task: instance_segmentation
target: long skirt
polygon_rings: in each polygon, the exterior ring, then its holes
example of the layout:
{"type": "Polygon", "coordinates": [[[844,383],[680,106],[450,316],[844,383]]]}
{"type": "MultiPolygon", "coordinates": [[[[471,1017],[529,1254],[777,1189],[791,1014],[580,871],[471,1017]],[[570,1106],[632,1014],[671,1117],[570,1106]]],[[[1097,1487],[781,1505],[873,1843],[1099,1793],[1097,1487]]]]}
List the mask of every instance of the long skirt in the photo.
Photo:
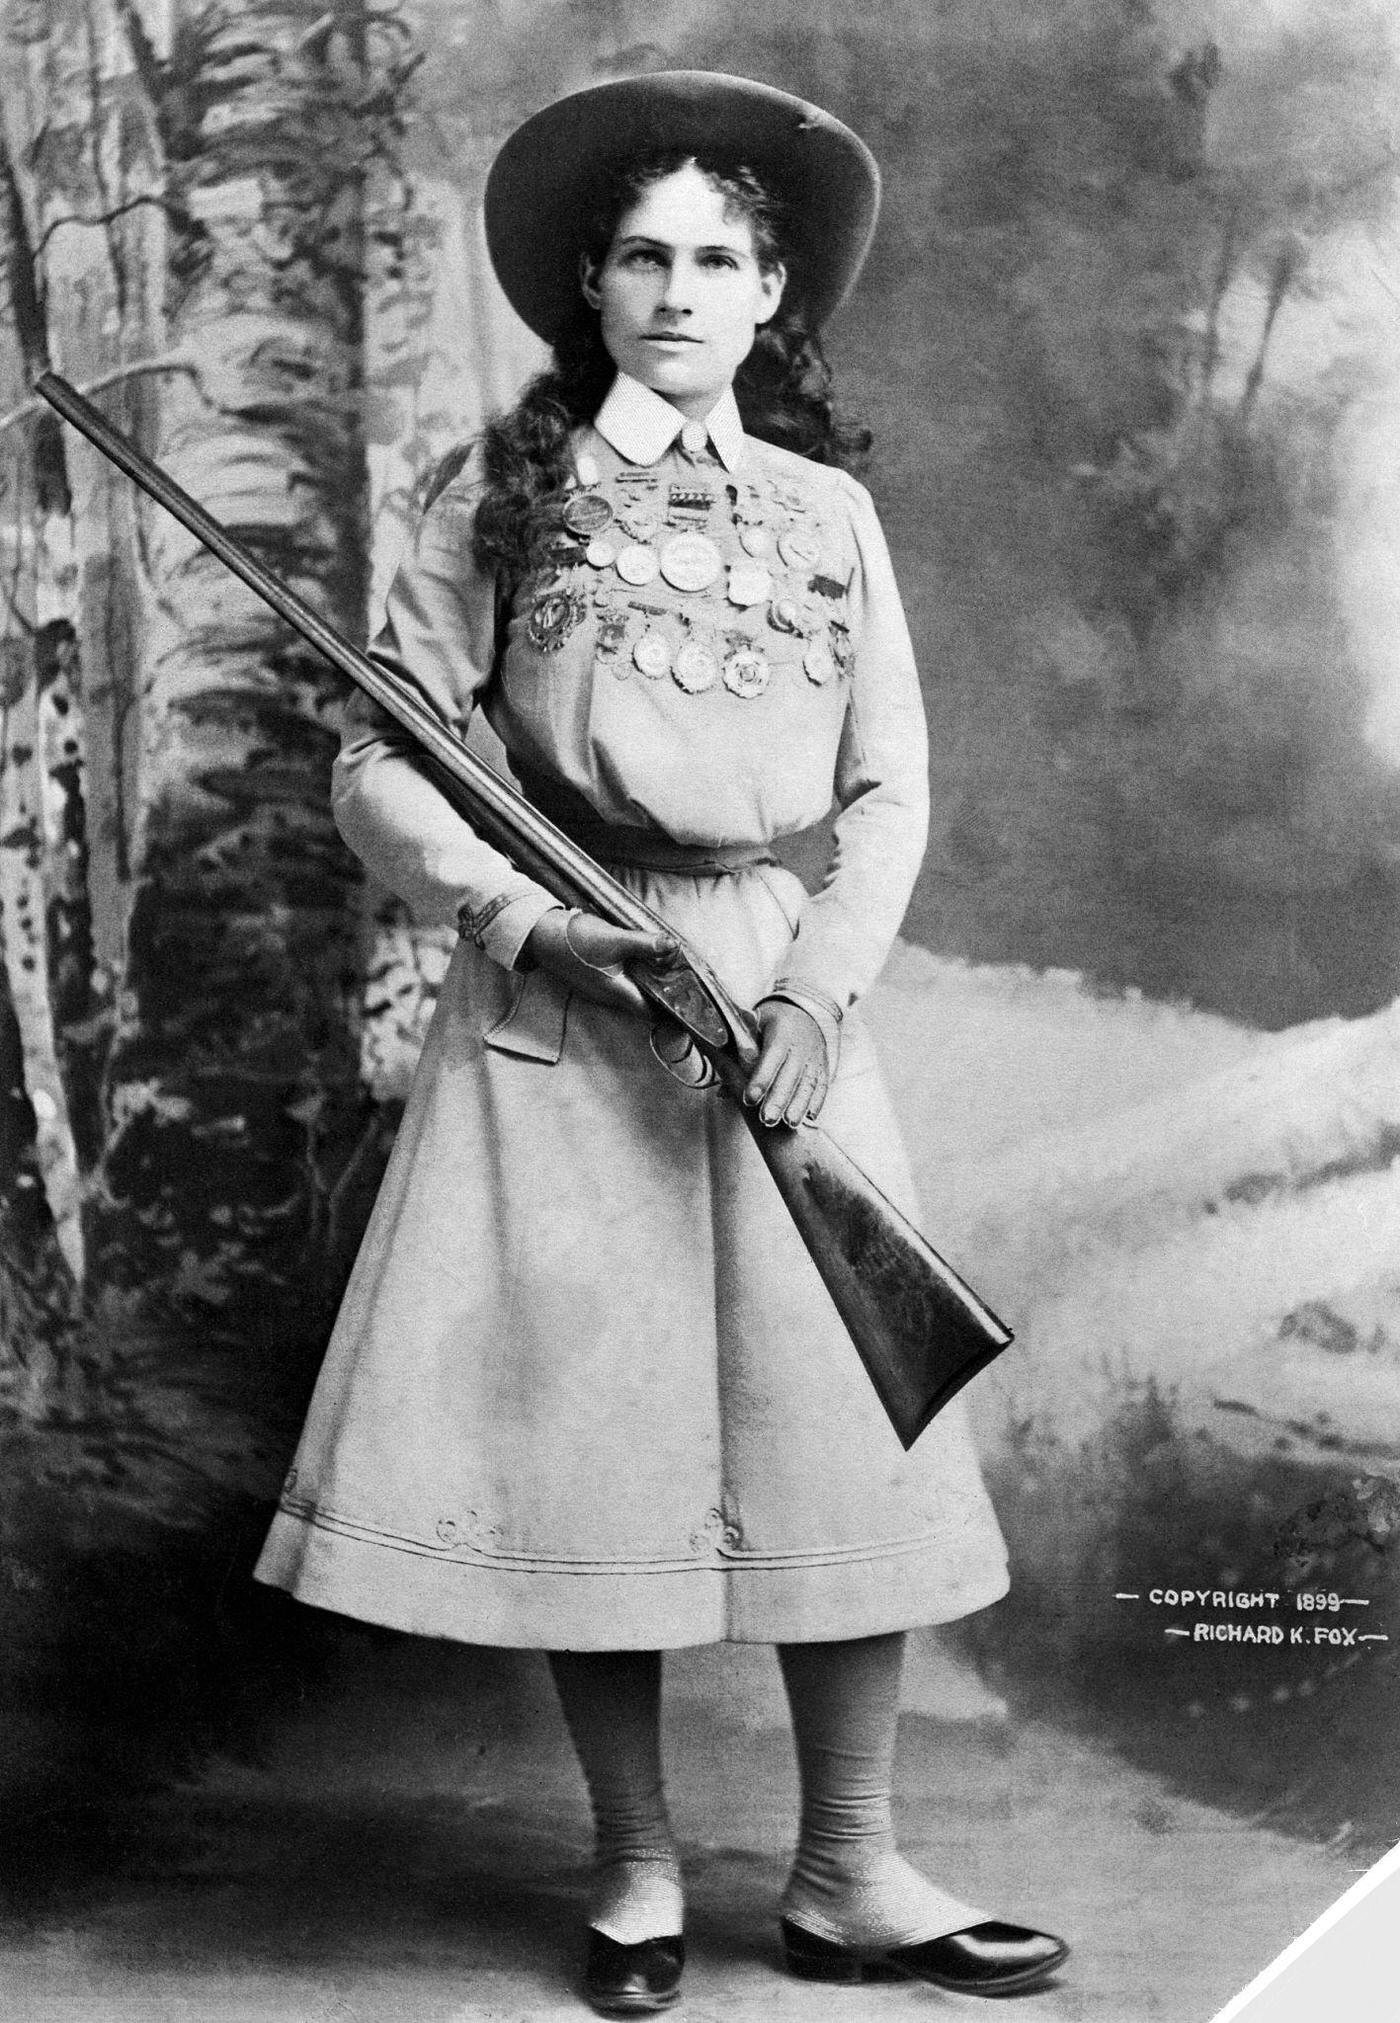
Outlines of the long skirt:
{"type": "MultiPolygon", "coordinates": [[[[844,1639],[960,1618],[1006,1590],[1005,1551],[957,1399],[905,1454],[731,1098],[682,1086],[652,1055],[644,1022],[565,994],[541,971],[512,977],[464,941],[451,961],[377,1205],[374,1209],[257,1573],[309,1603],[405,1631],[490,1645],[584,1649],[663,1648],[714,1642],[844,1639]]],[[[740,1001],[752,1002],[781,970],[802,890],[790,873],[764,863],[720,876],[630,869],[617,874],[704,953],[740,1001]]],[[[918,1206],[869,1035],[852,1012],[822,1124],[914,1221],[918,1206]]]]}

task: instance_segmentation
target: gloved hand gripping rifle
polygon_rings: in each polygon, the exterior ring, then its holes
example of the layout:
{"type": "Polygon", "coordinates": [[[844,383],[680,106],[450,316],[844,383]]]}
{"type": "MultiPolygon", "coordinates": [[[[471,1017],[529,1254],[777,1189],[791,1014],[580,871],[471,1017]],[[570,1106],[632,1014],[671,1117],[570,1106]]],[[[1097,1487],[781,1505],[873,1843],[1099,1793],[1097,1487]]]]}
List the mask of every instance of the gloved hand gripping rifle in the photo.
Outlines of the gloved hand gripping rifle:
{"type": "MultiPolygon", "coordinates": [[[[538,811],[416,696],[341,635],[263,565],[61,376],[45,372],[35,389],[415,740],[433,781],[473,828],[562,903],[587,909],[619,927],[668,933],[678,942],[678,957],[664,970],[637,964],[629,973],[644,996],[681,1028],[711,1063],[729,1096],[739,1099],[759,1048],[755,1015],[733,999],[702,956],[538,811]]],[[[863,1172],[817,1124],[765,1127],[751,1108],[741,1105],[743,1115],[902,1444],[908,1449],[942,1406],[1013,1339],[1010,1332],[863,1172]]]]}

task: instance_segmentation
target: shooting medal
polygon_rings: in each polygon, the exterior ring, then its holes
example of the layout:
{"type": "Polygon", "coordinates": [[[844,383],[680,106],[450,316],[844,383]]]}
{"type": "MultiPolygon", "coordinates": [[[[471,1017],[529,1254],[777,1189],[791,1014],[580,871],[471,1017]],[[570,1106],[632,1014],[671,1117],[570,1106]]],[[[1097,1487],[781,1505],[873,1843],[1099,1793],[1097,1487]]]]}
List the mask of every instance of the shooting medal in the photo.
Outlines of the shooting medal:
{"type": "Polygon", "coordinates": [[[555,653],[582,621],[587,611],[587,603],[582,593],[574,589],[555,589],[546,592],[535,602],[528,617],[526,629],[530,644],[541,653],[555,653]]]}
{"type": "Polygon", "coordinates": [[[612,605],[600,603],[596,609],[596,629],[595,656],[607,662],[615,675],[621,679],[627,679],[629,674],[629,659],[623,652],[628,628],[627,612],[612,605]]]}
{"type": "Polygon", "coordinates": [[[632,541],[643,544],[648,543],[660,527],[660,519],[656,513],[634,503],[620,504],[615,507],[615,517],[617,525],[632,541]]]}
{"type": "Polygon", "coordinates": [[[664,633],[652,625],[644,632],[633,647],[632,659],[642,674],[652,680],[660,680],[670,671],[672,663],[672,651],[670,643],[664,633]]]}
{"type": "Polygon", "coordinates": [[[830,641],[824,633],[819,633],[808,640],[803,657],[803,666],[808,679],[816,685],[824,685],[837,671],[837,663],[830,641]]]}
{"type": "Polygon", "coordinates": [[[688,694],[699,694],[711,688],[720,679],[721,665],[718,654],[706,640],[690,634],[683,642],[677,652],[671,670],[673,678],[679,687],[688,694]]]}
{"type": "Polygon", "coordinates": [[[635,542],[647,543],[660,526],[659,503],[660,479],[652,469],[624,470],[618,474],[614,510],[618,526],[635,542]]]}
{"type": "Polygon", "coordinates": [[[719,548],[707,535],[697,532],[683,532],[669,538],[660,550],[659,561],[660,574],[675,588],[687,592],[704,590],[717,581],[723,569],[723,561],[719,548]]]}
{"type": "Polygon", "coordinates": [[[617,558],[618,548],[615,542],[603,536],[598,536],[589,541],[585,554],[585,559],[594,569],[603,570],[611,567],[617,558]]]}
{"type": "Polygon", "coordinates": [[[583,551],[583,545],[572,532],[558,526],[546,536],[542,544],[542,551],[556,568],[569,566],[580,559],[583,551]]]}
{"type": "Polygon", "coordinates": [[[626,582],[636,587],[642,586],[652,581],[658,573],[659,560],[655,549],[640,543],[635,543],[623,548],[617,556],[615,565],[619,576],[626,582]]]}
{"type": "Polygon", "coordinates": [[[768,685],[770,677],[769,663],[761,651],[750,644],[729,653],[723,667],[723,684],[736,696],[747,699],[760,695],[768,685]]]}
{"type": "Polygon", "coordinates": [[[769,609],[769,623],[777,630],[799,636],[807,635],[813,628],[812,616],[790,595],[779,595],[773,599],[769,609]]]}
{"type": "Polygon", "coordinates": [[[708,485],[677,485],[668,487],[666,518],[667,525],[680,528],[697,528],[707,524],[716,495],[708,485]]]}
{"type": "Polygon", "coordinates": [[[582,486],[590,488],[596,486],[600,480],[600,470],[596,459],[591,453],[584,451],[576,458],[575,468],[579,482],[582,486]]]}
{"type": "Polygon", "coordinates": [[[772,592],[772,579],[769,570],[757,561],[750,561],[731,563],[726,595],[730,603],[743,608],[766,602],[772,592]]]}
{"type": "Polygon", "coordinates": [[[598,492],[584,491],[573,495],[566,501],[562,510],[563,524],[570,532],[586,541],[602,533],[612,522],[614,515],[612,505],[598,492]]]}
{"type": "Polygon", "coordinates": [[[739,539],[746,553],[752,558],[761,560],[771,555],[774,545],[774,537],[771,529],[765,523],[745,524],[740,529],[739,539]]]}
{"type": "Polygon", "coordinates": [[[786,530],[778,536],[778,550],[783,561],[790,567],[798,570],[809,571],[815,568],[821,556],[820,544],[813,534],[805,529],[793,527],[786,530]]]}

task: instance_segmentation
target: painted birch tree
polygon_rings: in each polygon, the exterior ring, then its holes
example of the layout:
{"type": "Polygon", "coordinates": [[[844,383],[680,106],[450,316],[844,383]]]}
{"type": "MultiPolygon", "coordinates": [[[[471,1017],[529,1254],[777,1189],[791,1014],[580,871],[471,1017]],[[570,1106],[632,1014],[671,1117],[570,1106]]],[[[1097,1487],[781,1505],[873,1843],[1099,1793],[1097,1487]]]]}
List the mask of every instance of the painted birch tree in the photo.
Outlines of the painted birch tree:
{"type": "Polygon", "coordinates": [[[51,0],[11,7],[0,24],[0,867],[0,1432],[6,1545],[21,1569],[5,1608],[59,1608],[44,1567],[174,1528],[197,1540],[214,1515],[275,1489],[289,1426],[310,1380],[386,1142],[388,1121],[359,1078],[365,908],[358,870],[335,836],[326,794],[339,684],[305,647],[29,393],[34,375],[51,366],[83,386],[263,559],[353,638],[365,628],[368,495],[363,420],[367,245],[406,227],[397,145],[411,54],[397,20],[362,1],[51,0]]]}

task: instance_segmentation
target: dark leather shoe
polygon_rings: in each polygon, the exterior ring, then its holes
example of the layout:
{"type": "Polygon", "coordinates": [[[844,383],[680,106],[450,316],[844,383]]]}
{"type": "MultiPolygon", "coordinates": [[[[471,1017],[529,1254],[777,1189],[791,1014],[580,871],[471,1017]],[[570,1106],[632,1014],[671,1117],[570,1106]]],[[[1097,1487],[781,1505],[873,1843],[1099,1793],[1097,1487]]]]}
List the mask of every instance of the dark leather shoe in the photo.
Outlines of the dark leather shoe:
{"type": "Polygon", "coordinates": [[[609,2017],[624,2017],[656,2013],[673,2005],[679,1994],[685,1955],[684,1941],[679,1935],[653,1939],[634,1944],[623,1944],[590,1926],[585,1982],[587,1999],[598,2014],[609,2017]]]}
{"type": "Polygon", "coordinates": [[[987,1921],[925,1942],[882,1949],[851,1948],[822,1938],[785,1919],[781,1920],[787,1970],[799,1978],[848,1983],[884,1979],[915,1979],[955,1992],[993,1996],[1025,1990],[1053,1972],[1068,1957],[1069,1945],[1050,1934],[998,1921],[987,1921]]]}

